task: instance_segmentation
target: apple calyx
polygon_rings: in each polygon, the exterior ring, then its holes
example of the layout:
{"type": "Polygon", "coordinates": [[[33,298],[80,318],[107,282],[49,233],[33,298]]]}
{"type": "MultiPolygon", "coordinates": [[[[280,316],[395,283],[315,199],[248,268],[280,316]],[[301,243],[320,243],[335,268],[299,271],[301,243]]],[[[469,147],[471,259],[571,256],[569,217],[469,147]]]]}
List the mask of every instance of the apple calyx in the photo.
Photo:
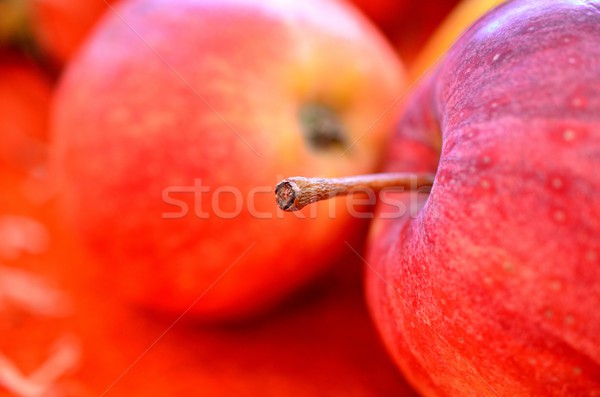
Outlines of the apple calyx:
{"type": "Polygon", "coordinates": [[[301,130],[310,148],[319,151],[327,151],[335,148],[339,149],[343,149],[347,147],[347,133],[343,123],[337,113],[329,107],[318,103],[309,103],[300,108],[298,115],[301,130]]]}
{"type": "Polygon", "coordinates": [[[307,205],[319,201],[329,199],[334,197],[371,191],[378,192],[387,188],[393,188],[400,189],[405,192],[410,191],[416,191],[424,187],[429,187],[433,185],[435,175],[427,173],[380,173],[336,178],[317,178],[295,177],[287,178],[275,186],[275,195],[277,204],[280,209],[291,212],[300,210],[307,205]]]}

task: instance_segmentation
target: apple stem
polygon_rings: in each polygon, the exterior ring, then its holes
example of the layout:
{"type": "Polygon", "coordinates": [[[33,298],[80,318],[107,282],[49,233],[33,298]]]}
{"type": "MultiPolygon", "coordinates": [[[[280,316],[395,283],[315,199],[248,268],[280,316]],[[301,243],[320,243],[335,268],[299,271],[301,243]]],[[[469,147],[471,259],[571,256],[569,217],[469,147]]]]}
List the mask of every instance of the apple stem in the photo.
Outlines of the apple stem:
{"type": "Polygon", "coordinates": [[[275,186],[276,201],[279,208],[285,211],[297,211],[309,204],[319,201],[355,193],[365,193],[365,191],[380,191],[385,188],[401,188],[405,191],[415,191],[423,187],[433,186],[434,174],[396,173],[381,173],[337,178],[318,178],[296,177],[287,178],[275,186]]]}

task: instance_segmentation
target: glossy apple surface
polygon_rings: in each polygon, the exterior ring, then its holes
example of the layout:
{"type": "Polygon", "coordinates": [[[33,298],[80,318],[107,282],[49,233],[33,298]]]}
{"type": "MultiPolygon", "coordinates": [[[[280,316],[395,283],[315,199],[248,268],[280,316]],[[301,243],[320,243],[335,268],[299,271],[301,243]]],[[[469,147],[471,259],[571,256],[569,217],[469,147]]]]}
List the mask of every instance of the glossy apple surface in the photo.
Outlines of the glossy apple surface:
{"type": "Polygon", "coordinates": [[[56,94],[53,116],[53,165],[59,180],[66,217],[88,247],[114,277],[119,291],[141,305],[180,313],[187,309],[204,319],[231,319],[262,310],[324,270],[345,246],[342,241],[355,237],[363,224],[344,208],[344,201],[337,201],[337,210],[326,203],[315,208],[321,216],[285,217],[273,207],[273,186],[282,175],[306,174],[327,176],[369,172],[379,167],[379,155],[393,124],[394,106],[401,93],[403,70],[392,49],[358,13],[338,1],[280,2],[185,0],[171,1],[149,0],[128,2],[103,21],[80,54],[68,68],[56,94]]]}
{"type": "MultiPolygon", "coordinates": [[[[405,205],[416,202],[414,217],[407,213],[396,219],[378,219],[371,230],[368,279],[368,296],[372,313],[389,350],[408,379],[425,395],[454,396],[512,395],[600,395],[600,155],[600,46],[600,13],[597,1],[508,1],[476,23],[452,49],[437,71],[413,93],[390,151],[389,171],[438,171],[430,195],[396,197],[405,205]]],[[[381,205],[380,214],[398,213],[398,207],[381,205]]]]}

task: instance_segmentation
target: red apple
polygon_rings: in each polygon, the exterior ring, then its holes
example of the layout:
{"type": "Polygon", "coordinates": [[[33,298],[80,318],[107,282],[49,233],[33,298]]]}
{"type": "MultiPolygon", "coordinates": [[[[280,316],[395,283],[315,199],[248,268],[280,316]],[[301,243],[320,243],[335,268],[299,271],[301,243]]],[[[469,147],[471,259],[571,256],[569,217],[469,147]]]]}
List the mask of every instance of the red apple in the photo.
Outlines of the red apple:
{"type": "Polygon", "coordinates": [[[52,156],[68,220],[117,285],[114,289],[138,304],[179,313],[188,309],[202,319],[231,319],[257,312],[275,304],[279,299],[322,272],[345,247],[342,241],[356,237],[362,223],[341,208],[331,211],[327,204],[317,207],[322,219],[285,219],[272,206],[272,187],[281,174],[311,173],[326,176],[371,171],[379,167],[379,155],[393,123],[395,104],[402,91],[403,70],[394,53],[372,26],[344,4],[333,0],[289,3],[274,0],[178,1],[145,0],[128,2],[104,20],[64,74],[54,102],[52,156]]]}
{"type": "MultiPolygon", "coordinates": [[[[374,269],[368,272],[368,297],[374,318],[387,346],[401,369],[423,395],[452,396],[529,396],[600,396],[600,185],[600,4],[596,1],[556,0],[510,0],[477,22],[454,46],[439,68],[411,97],[391,148],[389,171],[437,172],[430,195],[420,197],[415,217],[408,212],[394,219],[378,218],[372,228],[368,261],[374,269]]],[[[405,192],[396,205],[381,204],[379,213],[388,217],[415,198],[405,192]]]]}

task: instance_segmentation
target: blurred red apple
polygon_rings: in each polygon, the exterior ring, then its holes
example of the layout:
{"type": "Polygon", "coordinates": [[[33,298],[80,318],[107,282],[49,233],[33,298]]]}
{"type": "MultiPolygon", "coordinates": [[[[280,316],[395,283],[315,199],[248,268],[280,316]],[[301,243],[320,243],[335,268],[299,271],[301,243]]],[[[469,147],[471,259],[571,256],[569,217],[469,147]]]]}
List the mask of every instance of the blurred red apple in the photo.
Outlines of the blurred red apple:
{"type": "Polygon", "coordinates": [[[143,305],[179,313],[186,309],[203,319],[231,319],[257,312],[275,304],[279,299],[322,272],[344,248],[343,241],[356,237],[362,223],[350,215],[340,200],[337,210],[326,204],[316,207],[322,219],[285,219],[272,206],[272,187],[280,175],[306,173],[326,176],[375,170],[395,115],[395,104],[402,91],[403,70],[393,51],[361,15],[335,0],[292,3],[274,1],[149,0],[125,2],[117,14],[109,14],[67,69],[54,102],[52,158],[61,186],[63,206],[71,224],[117,285],[114,290],[143,305]]]}
{"type": "MultiPolygon", "coordinates": [[[[554,0],[515,0],[506,2],[481,19],[456,43],[435,73],[422,84],[410,99],[391,149],[389,171],[437,172],[430,196],[419,198],[419,211],[396,219],[377,219],[372,229],[369,262],[375,270],[368,272],[368,299],[379,330],[398,365],[422,394],[435,396],[530,396],[600,396],[600,145],[600,17],[598,1],[554,0]]],[[[378,210],[388,215],[399,207],[382,204],[378,210]]],[[[401,204],[408,205],[415,198],[404,193],[401,204]]]]}

